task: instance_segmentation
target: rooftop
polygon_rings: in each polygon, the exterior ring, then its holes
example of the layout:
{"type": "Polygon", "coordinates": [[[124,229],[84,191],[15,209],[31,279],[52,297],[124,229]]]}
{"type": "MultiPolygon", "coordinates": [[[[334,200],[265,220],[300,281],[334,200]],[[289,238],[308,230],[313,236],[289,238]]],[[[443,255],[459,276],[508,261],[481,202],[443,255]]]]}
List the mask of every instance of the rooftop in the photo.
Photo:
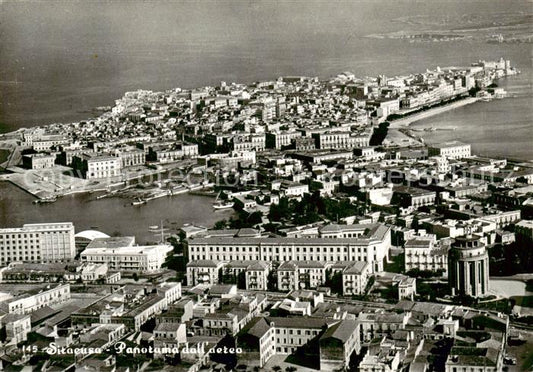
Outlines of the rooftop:
{"type": "Polygon", "coordinates": [[[96,237],[87,245],[86,249],[99,248],[110,248],[108,249],[117,248],[130,247],[134,245],[135,241],[135,237],[131,236],[127,236],[125,237],[96,237]]]}

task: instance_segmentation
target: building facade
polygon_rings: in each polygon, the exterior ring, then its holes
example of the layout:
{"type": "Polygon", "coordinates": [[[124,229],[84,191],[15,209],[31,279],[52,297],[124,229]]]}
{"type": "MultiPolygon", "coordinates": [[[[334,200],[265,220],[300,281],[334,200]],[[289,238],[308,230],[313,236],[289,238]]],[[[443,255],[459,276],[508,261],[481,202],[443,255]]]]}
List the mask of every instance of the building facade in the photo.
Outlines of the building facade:
{"type": "Polygon", "coordinates": [[[73,156],[72,163],[73,168],[80,171],[83,178],[88,179],[99,179],[103,178],[116,177],[121,174],[122,163],[120,157],[91,154],[87,152],[82,154],[73,156]]]}
{"type": "Polygon", "coordinates": [[[428,237],[409,239],[404,245],[405,255],[405,271],[416,270],[438,272],[442,272],[443,275],[447,275],[448,267],[448,252],[447,248],[439,247],[435,244],[435,238],[428,237]]]}
{"type": "Polygon", "coordinates": [[[22,159],[24,168],[35,170],[50,168],[54,167],[55,163],[56,155],[41,153],[43,154],[33,154],[23,155],[22,159]]]}
{"type": "Polygon", "coordinates": [[[441,156],[445,157],[449,159],[457,159],[466,158],[471,156],[471,145],[462,143],[458,141],[448,142],[439,144],[435,144],[428,147],[428,156],[441,156]]]}
{"type": "Polygon", "coordinates": [[[159,270],[164,262],[167,256],[173,249],[171,245],[154,245],[150,246],[134,246],[114,248],[100,247],[91,248],[90,246],[81,253],[80,259],[84,262],[97,264],[106,263],[110,270],[117,271],[144,272],[153,272],[159,270]]]}
{"type": "Polygon", "coordinates": [[[26,224],[19,228],[10,228],[0,229],[0,266],[7,266],[9,263],[18,261],[40,263],[49,263],[67,261],[73,260],[76,254],[74,231],[74,227],[72,223],[44,223],[42,224],[26,224]]]}
{"type": "Polygon", "coordinates": [[[214,260],[218,261],[241,260],[268,261],[266,262],[303,261],[336,262],[341,261],[364,261],[370,264],[372,272],[383,270],[384,260],[388,255],[391,244],[391,233],[389,227],[379,224],[374,224],[365,234],[358,238],[278,238],[264,237],[258,238],[236,237],[193,238],[188,241],[188,254],[189,260],[214,260]]]}
{"type": "Polygon", "coordinates": [[[64,302],[70,299],[71,297],[69,284],[62,284],[55,287],[42,290],[35,294],[31,293],[24,294],[18,297],[13,298],[6,301],[8,312],[12,314],[28,314],[41,308],[52,305],[64,302]]]}
{"type": "Polygon", "coordinates": [[[187,263],[186,267],[187,283],[190,286],[195,286],[200,284],[213,285],[218,283],[220,277],[220,273],[224,265],[222,262],[211,260],[198,260],[187,263]]]}

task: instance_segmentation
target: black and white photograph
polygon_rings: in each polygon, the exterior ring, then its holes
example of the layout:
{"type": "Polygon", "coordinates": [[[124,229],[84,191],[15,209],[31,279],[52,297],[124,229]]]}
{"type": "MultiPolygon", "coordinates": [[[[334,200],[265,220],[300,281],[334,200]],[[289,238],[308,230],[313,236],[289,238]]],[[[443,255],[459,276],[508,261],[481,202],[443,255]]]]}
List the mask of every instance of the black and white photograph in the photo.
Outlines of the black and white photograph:
{"type": "Polygon", "coordinates": [[[0,372],[299,372],[504,372],[533,371],[533,0],[0,0],[0,372]]]}

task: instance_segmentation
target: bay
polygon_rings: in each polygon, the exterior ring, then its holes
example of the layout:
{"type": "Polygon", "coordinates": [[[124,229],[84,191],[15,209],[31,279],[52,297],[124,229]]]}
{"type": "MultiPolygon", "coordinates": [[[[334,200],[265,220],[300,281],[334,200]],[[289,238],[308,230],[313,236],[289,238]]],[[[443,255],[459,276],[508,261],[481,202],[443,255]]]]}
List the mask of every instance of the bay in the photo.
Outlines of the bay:
{"type": "Polygon", "coordinates": [[[131,199],[115,198],[110,198],[95,200],[95,196],[90,194],[81,194],[65,196],[53,203],[36,205],[32,204],[34,197],[22,190],[6,182],[0,182],[0,227],[18,227],[25,223],[58,222],[73,222],[77,232],[89,229],[95,229],[110,235],[121,235],[136,236],[137,243],[155,242],[160,241],[160,234],[149,232],[149,226],[161,225],[161,221],[165,228],[164,233],[177,233],[176,229],[186,223],[190,223],[210,227],[220,219],[229,219],[233,214],[233,210],[226,210],[214,211],[212,207],[214,199],[210,197],[185,194],[151,200],[147,204],[140,206],[131,206],[131,199]]]}
{"type": "MultiPolygon", "coordinates": [[[[341,1],[333,5],[326,1],[223,1],[62,1],[46,2],[0,1],[0,133],[38,125],[87,119],[94,107],[111,105],[127,91],[138,89],[162,90],[177,87],[194,87],[227,81],[246,82],[275,78],[285,75],[305,75],[326,78],[348,70],[359,76],[393,75],[422,72],[435,66],[466,65],[479,59],[494,60],[503,56],[523,71],[521,76],[502,82],[510,92],[517,91],[515,98],[467,106],[416,124],[420,126],[457,126],[457,131],[428,132],[427,140],[461,139],[472,144],[474,153],[533,159],[531,104],[533,97],[531,85],[531,49],[528,44],[490,44],[478,39],[457,41],[412,43],[405,40],[367,38],[369,34],[416,30],[427,26],[419,24],[416,18],[408,22],[398,21],[403,17],[434,17],[457,21],[468,15],[482,16],[515,12],[531,13],[529,2],[437,0],[423,2],[411,0],[341,1]]],[[[33,197],[9,184],[0,183],[0,226],[18,226],[24,223],[48,221],[73,221],[78,231],[96,226],[108,234],[119,233],[138,236],[141,242],[155,238],[146,230],[149,225],[192,222],[208,225],[231,215],[231,211],[213,212],[209,198],[186,195],[152,201],[137,209],[121,199],[105,199],[91,202],[91,195],[71,195],[51,204],[35,206],[31,204],[33,197]]]]}

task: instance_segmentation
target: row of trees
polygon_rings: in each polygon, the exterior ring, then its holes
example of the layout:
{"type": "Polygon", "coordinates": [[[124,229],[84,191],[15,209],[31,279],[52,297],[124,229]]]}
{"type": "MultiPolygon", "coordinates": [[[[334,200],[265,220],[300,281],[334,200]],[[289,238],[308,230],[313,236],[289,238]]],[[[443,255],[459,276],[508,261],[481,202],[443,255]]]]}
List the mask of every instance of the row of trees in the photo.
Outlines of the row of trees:
{"type": "Polygon", "coordinates": [[[321,197],[318,192],[311,194],[305,194],[301,200],[290,200],[286,198],[281,198],[279,204],[271,205],[268,216],[271,222],[291,222],[296,225],[302,225],[312,223],[319,221],[323,218],[335,221],[341,218],[356,215],[363,215],[366,210],[366,205],[352,204],[349,199],[334,199],[321,197]]]}

